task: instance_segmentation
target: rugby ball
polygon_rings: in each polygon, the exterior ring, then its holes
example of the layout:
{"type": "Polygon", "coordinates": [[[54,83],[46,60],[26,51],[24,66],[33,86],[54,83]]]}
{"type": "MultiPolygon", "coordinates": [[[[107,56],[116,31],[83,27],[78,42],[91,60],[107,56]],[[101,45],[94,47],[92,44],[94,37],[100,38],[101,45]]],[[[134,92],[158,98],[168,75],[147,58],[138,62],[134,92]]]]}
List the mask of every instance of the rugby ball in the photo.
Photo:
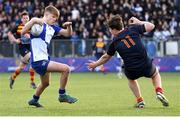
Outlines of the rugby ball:
{"type": "Polygon", "coordinates": [[[30,33],[35,36],[38,36],[42,33],[43,29],[43,25],[38,24],[34,24],[31,28],[31,29],[30,33]]]}

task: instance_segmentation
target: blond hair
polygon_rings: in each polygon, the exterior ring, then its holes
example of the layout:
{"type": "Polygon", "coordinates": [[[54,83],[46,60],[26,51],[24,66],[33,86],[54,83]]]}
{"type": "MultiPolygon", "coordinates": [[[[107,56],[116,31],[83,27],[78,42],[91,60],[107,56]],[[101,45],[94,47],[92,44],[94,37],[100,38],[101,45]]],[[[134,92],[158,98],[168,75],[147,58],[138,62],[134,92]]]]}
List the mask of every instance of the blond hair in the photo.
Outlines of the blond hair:
{"type": "Polygon", "coordinates": [[[56,18],[59,18],[60,14],[59,10],[55,7],[51,5],[50,5],[45,8],[45,12],[48,12],[58,17],[56,18]]]}

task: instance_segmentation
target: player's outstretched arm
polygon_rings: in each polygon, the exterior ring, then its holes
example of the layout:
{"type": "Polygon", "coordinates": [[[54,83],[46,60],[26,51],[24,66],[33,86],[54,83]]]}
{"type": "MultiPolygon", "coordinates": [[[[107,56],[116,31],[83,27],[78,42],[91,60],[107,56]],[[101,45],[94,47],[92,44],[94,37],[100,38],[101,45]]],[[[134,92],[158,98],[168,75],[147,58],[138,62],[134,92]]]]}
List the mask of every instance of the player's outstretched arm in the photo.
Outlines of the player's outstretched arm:
{"type": "Polygon", "coordinates": [[[43,20],[40,18],[32,18],[29,22],[28,21],[22,30],[21,34],[23,35],[28,32],[35,23],[43,25],[41,24],[43,24],[43,20]]]}
{"type": "Polygon", "coordinates": [[[96,61],[97,65],[98,66],[99,66],[105,63],[110,60],[112,56],[111,56],[106,53],[103,55],[102,56],[99,60],[96,61]]]}
{"type": "Polygon", "coordinates": [[[96,68],[96,67],[101,65],[105,63],[110,60],[112,56],[111,56],[106,53],[106,54],[103,55],[99,60],[95,61],[90,61],[90,63],[87,63],[87,65],[88,69],[92,70],[92,69],[96,68]]]}
{"type": "Polygon", "coordinates": [[[141,21],[135,17],[131,17],[128,22],[130,24],[138,24],[146,26],[145,27],[146,32],[150,32],[154,29],[155,25],[153,23],[145,21],[141,21]]]}
{"type": "Polygon", "coordinates": [[[65,22],[62,26],[66,28],[67,29],[61,29],[59,33],[62,35],[67,37],[72,35],[73,30],[72,29],[72,22],[65,22]]]}
{"type": "Polygon", "coordinates": [[[8,38],[10,42],[10,43],[14,43],[19,44],[20,43],[20,39],[16,39],[12,33],[13,32],[8,32],[8,38]]]}

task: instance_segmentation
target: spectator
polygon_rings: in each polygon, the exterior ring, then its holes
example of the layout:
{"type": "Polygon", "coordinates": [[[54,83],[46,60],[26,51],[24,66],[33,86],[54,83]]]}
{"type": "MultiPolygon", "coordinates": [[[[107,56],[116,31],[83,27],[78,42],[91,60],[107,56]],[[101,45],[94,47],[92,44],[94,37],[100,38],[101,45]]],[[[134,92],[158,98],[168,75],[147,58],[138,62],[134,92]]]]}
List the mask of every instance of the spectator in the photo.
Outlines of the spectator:
{"type": "Polygon", "coordinates": [[[175,35],[175,39],[180,40],[180,22],[179,22],[176,28],[176,31],[174,37],[175,35]]]}
{"type": "Polygon", "coordinates": [[[3,28],[2,35],[3,40],[7,40],[7,34],[9,30],[9,28],[6,23],[3,23],[2,30],[3,28]]]}
{"type": "Polygon", "coordinates": [[[80,40],[79,36],[78,36],[76,31],[73,31],[73,33],[71,37],[72,45],[73,49],[71,49],[75,51],[73,53],[76,55],[80,55],[81,51],[80,53],[81,49],[80,51],[80,40]]]}
{"type": "Polygon", "coordinates": [[[172,17],[171,21],[169,22],[170,30],[171,34],[174,35],[176,27],[177,27],[177,20],[176,22],[175,17],[172,17]]]}
{"type": "Polygon", "coordinates": [[[161,32],[157,27],[154,33],[153,37],[155,41],[160,42],[162,39],[162,33],[161,32]]]}
{"type": "MultiPolygon", "coordinates": [[[[73,22],[73,26],[77,32],[80,32],[80,28],[78,27],[83,26],[88,31],[89,35],[90,38],[95,39],[97,38],[97,32],[100,31],[107,35],[107,30],[105,27],[105,19],[107,19],[111,14],[115,14],[117,13],[122,15],[125,20],[123,24],[127,25],[127,21],[131,16],[135,16],[140,19],[147,21],[153,21],[156,25],[161,27],[160,22],[167,22],[168,28],[169,26],[168,30],[170,30],[171,34],[175,33],[176,26],[176,22],[179,22],[180,13],[179,0],[175,0],[173,1],[169,0],[165,1],[155,0],[149,0],[139,1],[135,0],[131,1],[127,0],[122,1],[114,0],[90,0],[50,0],[52,1],[44,0],[26,1],[20,0],[17,5],[12,0],[8,0],[4,1],[1,1],[0,8],[0,20],[0,24],[4,23],[8,24],[8,27],[13,28],[14,21],[17,25],[19,22],[19,18],[20,14],[17,13],[27,9],[31,17],[39,17],[42,15],[44,7],[50,4],[55,5],[59,9],[61,9],[61,14],[63,17],[59,18],[58,22],[61,24],[65,21],[69,20],[73,22]]],[[[80,36],[81,32],[77,34],[80,36]]],[[[0,25],[0,26],[2,30],[2,25],[0,25]]]]}
{"type": "MultiPolygon", "coordinates": [[[[99,36],[97,40],[93,46],[93,55],[96,57],[97,61],[100,57],[101,59],[101,57],[106,51],[106,45],[105,45],[103,37],[102,32],[99,32],[99,36]]],[[[105,69],[104,65],[102,65],[100,66],[95,69],[96,71],[100,71],[105,74],[106,73],[106,69],[105,69]]]]}
{"type": "Polygon", "coordinates": [[[76,7],[75,6],[71,12],[72,14],[72,20],[76,20],[78,18],[80,14],[76,7]]]}

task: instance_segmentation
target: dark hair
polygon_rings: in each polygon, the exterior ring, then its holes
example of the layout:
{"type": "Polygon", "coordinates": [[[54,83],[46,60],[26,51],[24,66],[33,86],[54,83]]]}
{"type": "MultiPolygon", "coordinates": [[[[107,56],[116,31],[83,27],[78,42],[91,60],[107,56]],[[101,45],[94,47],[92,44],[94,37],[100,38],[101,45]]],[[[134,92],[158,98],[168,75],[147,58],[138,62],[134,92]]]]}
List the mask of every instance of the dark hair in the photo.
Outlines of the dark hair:
{"type": "Polygon", "coordinates": [[[119,16],[121,15],[115,15],[111,16],[109,20],[107,22],[108,27],[112,29],[122,30],[124,27],[122,19],[123,18],[119,16]]]}
{"type": "Polygon", "coordinates": [[[28,15],[29,17],[29,13],[27,11],[23,11],[21,14],[21,17],[25,15],[28,15]]]}

